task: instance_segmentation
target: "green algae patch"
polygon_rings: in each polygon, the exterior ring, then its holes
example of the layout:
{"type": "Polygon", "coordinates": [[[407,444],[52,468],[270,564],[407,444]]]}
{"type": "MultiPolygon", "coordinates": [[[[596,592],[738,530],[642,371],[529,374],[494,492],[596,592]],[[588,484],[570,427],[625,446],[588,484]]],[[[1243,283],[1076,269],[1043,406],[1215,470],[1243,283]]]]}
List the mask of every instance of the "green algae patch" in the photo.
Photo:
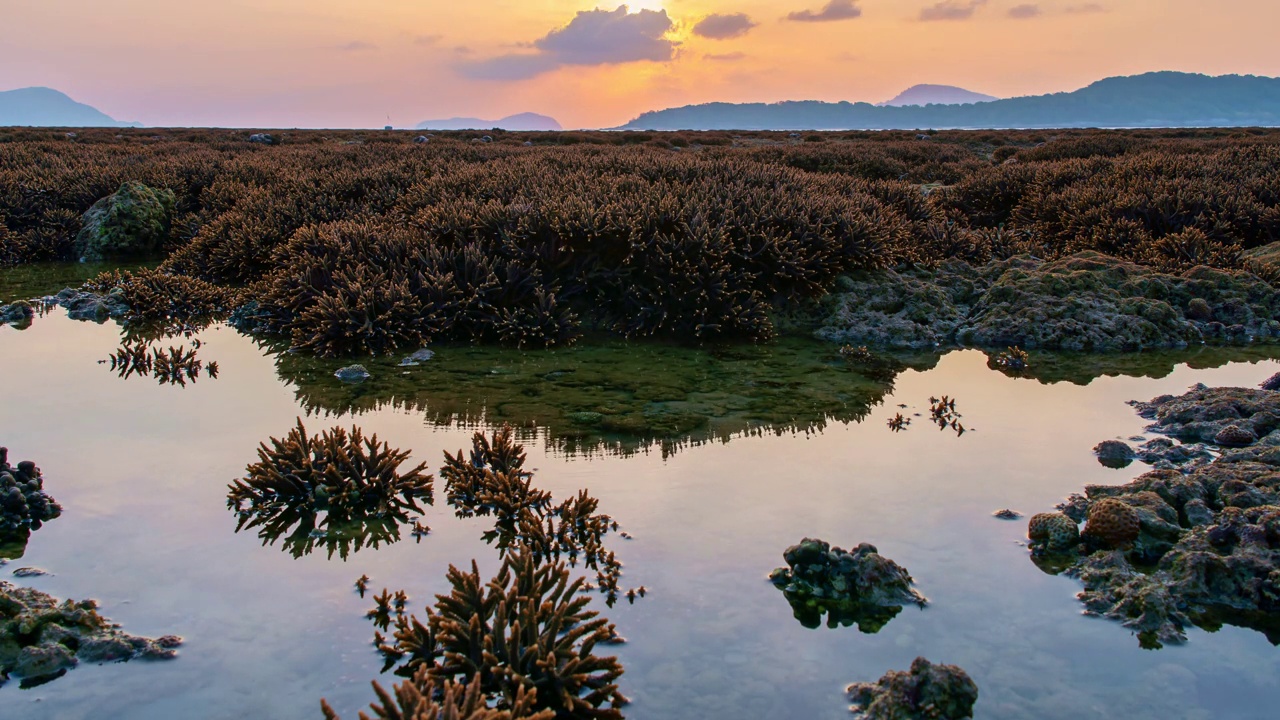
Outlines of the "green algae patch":
{"type": "Polygon", "coordinates": [[[528,430],[541,427],[554,447],[573,452],[596,450],[629,453],[660,444],[665,453],[687,444],[764,431],[817,431],[830,422],[857,422],[892,389],[890,382],[872,380],[851,369],[832,346],[805,339],[788,339],[762,346],[693,348],[679,345],[607,339],[564,349],[529,351],[488,347],[433,345],[434,357],[418,365],[403,365],[399,357],[361,359],[372,376],[358,385],[346,385],[332,377],[342,363],[286,352],[276,355],[279,376],[294,387],[299,402],[310,412],[337,415],[357,414],[388,406],[424,413],[433,424],[508,424],[528,430]]]}

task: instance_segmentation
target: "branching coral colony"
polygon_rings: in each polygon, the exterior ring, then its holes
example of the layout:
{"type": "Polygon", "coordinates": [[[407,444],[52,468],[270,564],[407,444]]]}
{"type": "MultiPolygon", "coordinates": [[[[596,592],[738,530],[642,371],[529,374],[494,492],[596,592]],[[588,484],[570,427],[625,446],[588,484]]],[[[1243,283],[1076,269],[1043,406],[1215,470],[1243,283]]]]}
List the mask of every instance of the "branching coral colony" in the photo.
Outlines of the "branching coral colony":
{"type": "Polygon", "coordinates": [[[331,556],[336,549],[344,559],[353,550],[398,541],[401,526],[424,511],[418,503],[433,504],[433,476],[425,472],[425,463],[401,472],[400,467],[409,458],[409,452],[392,449],[375,435],[367,439],[357,427],[348,432],[339,426],[310,437],[299,417],[297,425],[282,441],[272,437],[270,447],[265,442],[258,450],[259,462],[247,466],[247,476],[230,484],[227,504],[238,516],[237,531],[256,528],[265,545],[290,532],[285,547],[296,556],[311,552],[318,543],[327,547],[331,556]]]}
{"type": "MultiPolygon", "coordinates": [[[[426,713],[434,702],[447,709],[452,702],[461,711],[476,712],[480,705],[466,699],[474,694],[483,696],[485,706],[514,718],[574,718],[609,720],[623,718],[620,709],[627,701],[615,683],[624,671],[617,658],[594,655],[595,645],[617,641],[615,628],[586,607],[590,601],[582,578],[572,579],[569,569],[561,562],[540,561],[522,545],[509,549],[496,576],[485,584],[473,562],[470,572],[451,567],[448,574],[451,594],[438,596],[434,609],[428,607],[426,623],[402,612],[396,613],[394,641],[381,640],[380,649],[410,680],[398,686],[394,698],[374,682],[382,705],[373,708],[379,718],[436,718],[426,713]]],[[[378,604],[389,609],[394,601],[384,592],[378,604]]],[[[335,717],[325,704],[326,716],[335,717]]]]}
{"type": "MultiPolygon", "coordinates": [[[[321,355],[382,354],[443,338],[537,347],[571,343],[587,326],[635,337],[659,335],[694,341],[725,339],[767,340],[776,332],[769,313],[828,293],[848,274],[888,267],[925,267],[951,260],[976,265],[1028,254],[1047,262],[1093,250],[1167,273],[1184,274],[1199,265],[1274,277],[1277,273],[1248,253],[1280,238],[1280,204],[1271,182],[1280,157],[1280,135],[1273,131],[1022,131],[937,133],[925,144],[906,132],[826,134],[821,142],[790,143],[784,134],[757,133],[741,144],[725,133],[653,134],[639,147],[629,134],[553,134],[473,144],[465,134],[443,134],[424,144],[398,133],[353,145],[325,133],[292,132],[269,145],[202,131],[159,131],[167,142],[143,144],[130,131],[84,131],[74,144],[40,131],[3,130],[0,152],[0,266],[83,257],[88,243],[102,256],[153,252],[164,258],[158,270],[104,276],[90,286],[125,299],[130,317],[179,323],[188,316],[239,311],[240,326],[321,355]]],[[[1174,311],[1230,328],[1232,311],[1201,300],[1174,311]]]]}
{"type": "MultiPolygon", "coordinates": [[[[426,713],[455,712],[466,718],[479,711],[473,696],[478,693],[491,713],[510,713],[510,717],[622,718],[620,708],[627,702],[615,683],[624,670],[615,658],[593,655],[596,644],[623,642],[613,625],[587,609],[593,585],[571,572],[578,559],[596,572],[597,585],[611,606],[617,598],[621,563],[603,545],[604,536],[618,525],[608,516],[597,513],[598,501],[585,490],[569,500],[553,505],[551,495],[531,486],[532,474],[523,469],[526,455],[507,426],[489,436],[476,432],[470,456],[448,454],[440,474],[446,481],[449,502],[460,517],[492,516],[496,527],[485,536],[502,550],[503,563],[496,577],[484,584],[474,561],[470,573],[451,566],[448,575],[451,594],[438,596],[434,608],[428,608],[425,622],[406,612],[407,594],[385,589],[373,597],[375,606],[367,615],[377,627],[375,645],[391,669],[408,678],[392,695],[374,683],[382,704],[372,707],[377,717],[437,717],[426,713]]],[[[355,582],[361,597],[369,589],[367,575],[355,582]]],[[[626,592],[631,601],[647,592],[642,588],[626,592]]]]}

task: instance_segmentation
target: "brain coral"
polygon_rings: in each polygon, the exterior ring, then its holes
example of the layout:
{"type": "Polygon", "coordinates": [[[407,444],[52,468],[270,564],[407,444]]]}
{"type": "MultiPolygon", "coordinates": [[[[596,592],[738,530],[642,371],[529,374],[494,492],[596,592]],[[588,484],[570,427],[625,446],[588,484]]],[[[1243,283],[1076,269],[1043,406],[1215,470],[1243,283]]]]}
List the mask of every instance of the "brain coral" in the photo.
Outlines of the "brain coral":
{"type": "Polygon", "coordinates": [[[1036,544],[1043,544],[1050,550],[1060,551],[1069,549],[1079,542],[1079,532],[1077,524],[1061,512],[1035,514],[1029,522],[1028,533],[1029,538],[1036,544]]]}
{"type": "Polygon", "coordinates": [[[1084,530],[1085,535],[1109,547],[1118,548],[1129,546],[1138,538],[1140,526],[1139,516],[1136,510],[1124,502],[1111,498],[1106,498],[1094,503],[1089,510],[1084,530]]]}

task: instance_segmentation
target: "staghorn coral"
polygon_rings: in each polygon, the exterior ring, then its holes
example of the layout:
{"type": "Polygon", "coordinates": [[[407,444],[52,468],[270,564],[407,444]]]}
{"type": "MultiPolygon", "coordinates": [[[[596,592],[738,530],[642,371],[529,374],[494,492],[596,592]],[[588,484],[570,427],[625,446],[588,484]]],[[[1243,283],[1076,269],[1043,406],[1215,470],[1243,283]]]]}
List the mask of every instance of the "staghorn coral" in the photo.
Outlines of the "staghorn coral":
{"type": "Polygon", "coordinates": [[[530,551],[520,546],[507,553],[495,578],[484,583],[474,562],[470,572],[449,568],[450,595],[438,595],[434,608],[428,608],[426,624],[411,615],[398,615],[393,643],[381,643],[391,667],[400,662],[402,670],[420,678],[425,674],[440,681],[452,680],[476,688],[498,709],[518,708],[523,696],[530,705],[563,718],[622,718],[619,708],[627,702],[615,683],[624,670],[614,657],[599,657],[592,652],[597,644],[616,638],[614,628],[594,611],[586,610],[589,601],[580,578],[571,580],[568,568],[561,562],[538,562],[530,551]]]}
{"type": "Polygon", "coordinates": [[[962,669],[953,665],[935,664],[919,656],[913,662],[909,671],[891,671],[875,683],[855,683],[846,688],[855,716],[864,720],[958,720],[971,717],[979,693],[976,685],[962,669]]]}
{"type": "Polygon", "coordinates": [[[879,555],[874,546],[863,542],[850,553],[820,540],[805,538],[798,544],[790,547],[782,554],[789,567],[775,569],[770,575],[770,582],[783,591],[796,617],[805,627],[817,628],[826,614],[828,627],[857,625],[863,633],[876,633],[908,604],[924,607],[928,601],[912,587],[913,580],[906,570],[892,561],[879,555]]]}
{"type": "Polygon", "coordinates": [[[172,635],[154,639],[129,635],[97,613],[97,605],[93,600],[61,601],[36,589],[19,587],[0,580],[0,685],[14,675],[22,677],[22,687],[32,687],[60,677],[81,662],[93,663],[122,662],[137,658],[156,659],[174,658],[182,639],[172,635]]]}
{"type": "MultiPolygon", "coordinates": [[[[554,720],[556,713],[551,709],[535,710],[536,689],[519,689],[509,708],[495,709],[488,706],[486,696],[481,692],[479,683],[461,684],[448,679],[442,682],[423,667],[408,680],[393,687],[394,694],[388,692],[375,680],[373,686],[381,704],[374,703],[371,708],[377,720],[554,720]]],[[[322,710],[326,720],[339,720],[339,715],[322,699],[322,710]]],[[[360,718],[368,720],[369,716],[362,712],[360,718]]]]}
{"type": "Polygon", "coordinates": [[[410,453],[393,449],[373,436],[366,439],[358,427],[349,432],[339,427],[309,437],[300,417],[295,428],[282,440],[271,438],[271,447],[264,443],[258,449],[259,462],[248,465],[246,477],[228,485],[227,507],[237,514],[237,531],[257,528],[265,545],[298,526],[287,539],[286,546],[295,556],[313,551],[318,544],[327,546],[331,556],[336,548],[344,559],[349,551],[399,540],[399,526],[413,522],[410,515],[422,513],[419,501],[432,505],[434,480],[423,463],[402,472],[400,468],[410,453]]]}

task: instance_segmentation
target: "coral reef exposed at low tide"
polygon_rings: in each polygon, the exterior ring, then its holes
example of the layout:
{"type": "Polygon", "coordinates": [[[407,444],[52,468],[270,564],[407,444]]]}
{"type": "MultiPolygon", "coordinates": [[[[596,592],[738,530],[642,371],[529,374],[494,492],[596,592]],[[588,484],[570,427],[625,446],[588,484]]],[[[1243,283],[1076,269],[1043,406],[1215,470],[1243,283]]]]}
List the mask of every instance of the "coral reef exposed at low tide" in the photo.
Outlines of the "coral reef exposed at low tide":
{"type": "Polygon", "coordinates": [[[977,266],[951,260],[931,269],[868,272],[841,280],[835,292],[824,300],[829,312],[816,336],[829,341],[914,349],[958,346],[1099,352],[1113,352],[1185,347],[1202,343],[1232,345],[1277,341],[1280,336],[1280,292],[1264,280],[1244,272],[1195,267],[1176,276],[1089,250],[1051,262],[1024,255],[977,266]]]}
{"type": "Polygon", "coordinates": [[[1163,452],[1141,451],[1138,457],[1154,457],[1161,466],[1122,486],[1091,485],[1061,506],[1061,512],[1041,514],[1031,519],[1032,554],[1080,579],[1085,587],[1080,596],[1087,612],[1115,619],[1135,631],[1144,647],[1185,641],[1188,627],[1216,628],[1225,622],[1257,629],[1280,644],[1280,412],[1280,391],[1240,388],[1209,388],[1199,384],[1181,396],[1162,396],[1149,402],[1133,403],[1142,415],[1156,422],[1147,429],[1188,441],[1184,446],[1160,437],[1142,446],[1147,449],[1159,440],[1163,452]],[[1217,458],[1207,452],[1204,442],[1216,446],[1217,458]],[[1192,448],[1180,454],[1171,451],[1178,448],[1192,448]]]}
{"type": "Polygon", "coordinates": [[[33,461],[22,461],[13,466],[8,463],[8,449],[0,446],[0,557],[20,557],[31,532],[40,528],[43,523],[60,516],[62,508],[54,499],[45,492],[43,475],[33,461]]]}
{"type": "Polygon", "coordinates": [[[855,625],[864,633],[876,633],[907,605],[924,606],[928,601],[912,587],[913,581],[906,569],[879,554],[873,545],[864,543],[849,552],[821,540],[805,538],[798,544],[787,548],[783,556],[789,567],[775,569],[770,575],[770,581],[783,591],[797,619],[806,627],[817,628],[826,615],[828,628],[855,625]]]}
{"type": "Polygon", "coordinates": [[[175,657],[182,638],[170,635],[155,639],[129,635],[97,613],[97,604],[93,600],[62,601],[32,588],[18,587],[0,580],[0,685],[12,676],[21,677],[23,687],[30,687],[58,678],[80,663],[120,662],[138,658],[163,659],[175,657]]]}
{"type": "Polygon", "coordinates": [[[849,686],[846,691],[853,705],[851,709],[856,717],[862,720],[959,720],[973,717],[973,709],[978,697],[978,688],[965,671],[955,665],[935,664],[919,656],[913,662],[909,671],[890,671],[875,683],[856,683],[849,686]]]}

